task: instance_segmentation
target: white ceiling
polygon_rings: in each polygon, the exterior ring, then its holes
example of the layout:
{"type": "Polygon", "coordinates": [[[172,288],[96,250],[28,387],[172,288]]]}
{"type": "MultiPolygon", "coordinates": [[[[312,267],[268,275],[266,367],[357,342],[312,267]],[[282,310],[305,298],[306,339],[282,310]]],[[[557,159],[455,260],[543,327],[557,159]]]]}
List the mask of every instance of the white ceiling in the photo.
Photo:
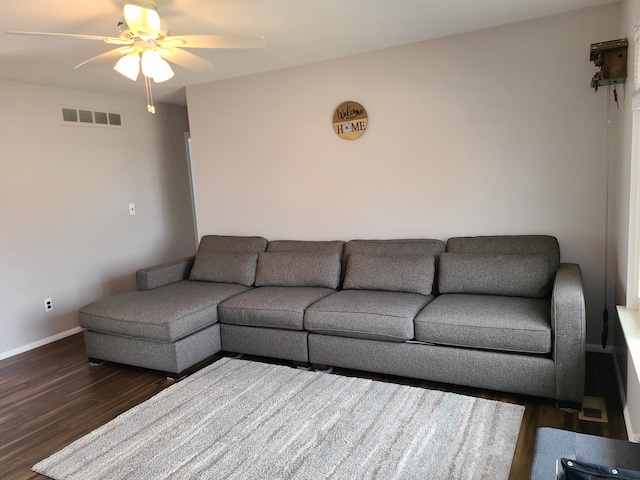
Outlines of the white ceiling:
{"type": "MultiPolygon", "coordinates": [[[[304,64],[486,28],[582,8],[612,3],[617,0],[158,0],[158,13],[169,25],[171,34],[231,34],[264,36],[266,48],[253,50],[190,50],[215,64],[213,70],[203,73],[195,73],[176,66],[174,78],[164,83],[153,85],[154,100],[185,105],[184,86],[304,64]]],[[[109,63],[74,70],[74,66],[114,47],[99,41],[3,34],[8,30],[35,31],[110,36],[117,36],[115,25],[122,15],[122,0],[0,0],[0,79],[127,97],[144,97],[144,84],[141,78],[135,83],[113,71],[109,63]]]]}

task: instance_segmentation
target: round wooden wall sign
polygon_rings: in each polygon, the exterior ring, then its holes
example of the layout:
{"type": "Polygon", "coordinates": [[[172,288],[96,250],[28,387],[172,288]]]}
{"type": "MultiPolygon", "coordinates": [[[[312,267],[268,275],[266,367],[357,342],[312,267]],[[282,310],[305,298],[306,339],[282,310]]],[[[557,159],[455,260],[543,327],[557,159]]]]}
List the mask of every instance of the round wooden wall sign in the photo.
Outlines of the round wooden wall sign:
{"type": "Polygon", "coordinates": [[[333,120],[334,132],[340,137],[347,140],[353,140],[358,138],[366,131],[368,120],[367,113],[364,107],[359,103],[352,101],[347,101],[338,106],[334,113],[333,120]]]}

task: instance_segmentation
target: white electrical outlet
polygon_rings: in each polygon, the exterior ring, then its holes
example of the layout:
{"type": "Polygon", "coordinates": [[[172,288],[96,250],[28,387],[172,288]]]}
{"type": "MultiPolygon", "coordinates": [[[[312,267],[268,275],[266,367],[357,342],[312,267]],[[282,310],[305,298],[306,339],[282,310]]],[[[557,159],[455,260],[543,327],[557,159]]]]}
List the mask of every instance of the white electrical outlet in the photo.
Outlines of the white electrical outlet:
{"type": "Polygon", "coordinates": [[[48,298],[44,299],[44,304],[45,310],[46,312],[51,311],[53,307],[52,304],[52,300],[51,298],[48,298]]]}
{"type": "Polygon", "coordinates": [[[135,215],[135,207],[134,203],[130,203],[129,206],[129,211],[130,215],[135,215]]]}

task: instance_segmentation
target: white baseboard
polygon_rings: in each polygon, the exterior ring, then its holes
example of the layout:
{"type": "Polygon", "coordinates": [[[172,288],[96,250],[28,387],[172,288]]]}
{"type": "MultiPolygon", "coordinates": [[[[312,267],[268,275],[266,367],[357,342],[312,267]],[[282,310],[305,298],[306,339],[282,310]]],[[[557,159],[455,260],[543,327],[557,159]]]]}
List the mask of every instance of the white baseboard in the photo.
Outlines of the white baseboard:
{"type": "Polygon", "coordinates": [[[2,360],[28,351],[48,344],[56,341],[84,331],[83,328],[78,326],[74,328],[57,334],[35,342],[4,352],[0,352],[0,360],[2,360]]]}
{"type": "Polygon", "coordinates": [[[622,378],[616,355],[613,355],[614,367],[615,372],[619,389],[619,393],[622,406],[623,404],[623,415],[629,441],[634,442],[640,442],[640,433],[634,433],[627,404],[625,392],[624,391],[622,378]]]}

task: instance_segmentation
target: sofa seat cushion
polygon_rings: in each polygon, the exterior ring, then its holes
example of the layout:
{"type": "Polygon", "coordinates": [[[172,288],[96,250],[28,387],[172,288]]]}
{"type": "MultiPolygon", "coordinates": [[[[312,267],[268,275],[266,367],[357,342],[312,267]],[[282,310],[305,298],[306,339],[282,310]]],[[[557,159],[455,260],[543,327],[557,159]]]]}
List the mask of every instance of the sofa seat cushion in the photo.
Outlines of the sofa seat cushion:
{"type": "Polygon", "coordinates": [[[79,313],[80,326],[93,331],[163,342],[174,342],[218,321],[217,306],[221,301],[250,289],[243,285],[184,280],[146,291],[130,292],[106,298],[83,307],[79,313]]]}
{"type": "Polygon", "coordinates": [[[296,330],[303,330],[303,320],[305,309],[315,302],[335,292],[333,289],[318,287],[259,287],[220,303],[218,310],[220,323],[259,327],[266,327],[296,330]]]}
{"type": "Polygon", "coordinates": [[[415,332],[416,340],[443,345],[537,354],[547,354],[551,352],[550,300],[530,298],[463,294],[444,294],[431,301],[415,318],[415,332]]]}
{"type": "Polygon", "coordinates": [[[304,325],[306,330],[317,333],[338,336],[403,342],[414,338],[414,317],[433,297],[413,293],[359,290],[343,290],[327,297],[310,306],[305,313],[304,325]]]}

